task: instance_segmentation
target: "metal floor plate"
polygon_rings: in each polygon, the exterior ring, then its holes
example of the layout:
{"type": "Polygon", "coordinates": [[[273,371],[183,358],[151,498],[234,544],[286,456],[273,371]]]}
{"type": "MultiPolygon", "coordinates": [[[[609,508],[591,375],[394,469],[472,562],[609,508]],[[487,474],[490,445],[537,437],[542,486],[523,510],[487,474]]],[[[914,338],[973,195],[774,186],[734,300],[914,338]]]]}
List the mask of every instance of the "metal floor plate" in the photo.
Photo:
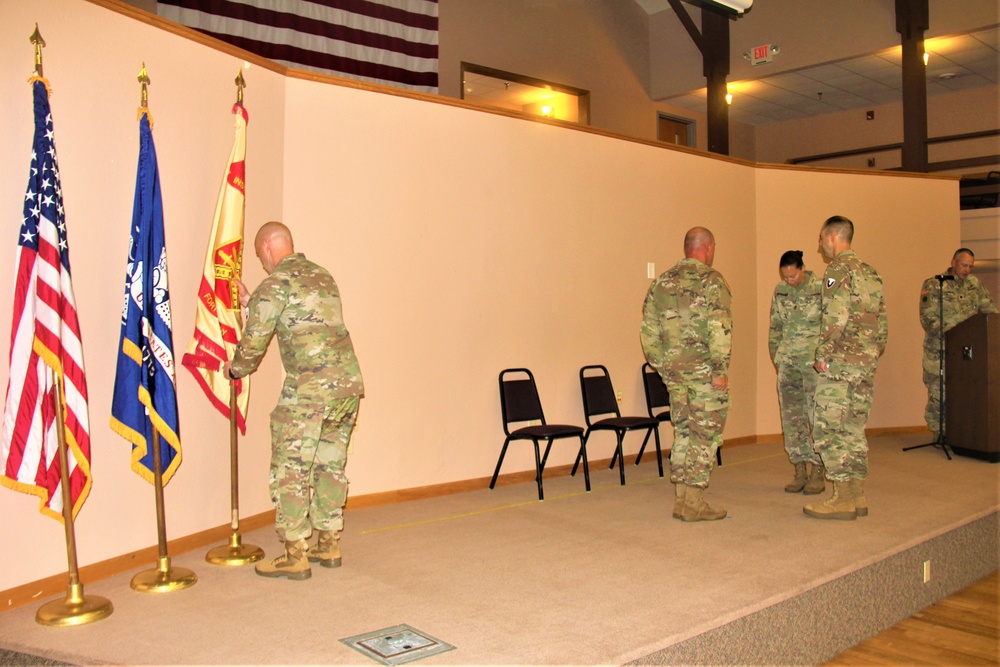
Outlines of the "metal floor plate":
{"type": "Polygon", "coordinates": [[[380,630],[342,639],[341,642],[383,665],[400,665],[455,649],[455,647],[430,636],[407,625],[403,624],[380,630]]]}

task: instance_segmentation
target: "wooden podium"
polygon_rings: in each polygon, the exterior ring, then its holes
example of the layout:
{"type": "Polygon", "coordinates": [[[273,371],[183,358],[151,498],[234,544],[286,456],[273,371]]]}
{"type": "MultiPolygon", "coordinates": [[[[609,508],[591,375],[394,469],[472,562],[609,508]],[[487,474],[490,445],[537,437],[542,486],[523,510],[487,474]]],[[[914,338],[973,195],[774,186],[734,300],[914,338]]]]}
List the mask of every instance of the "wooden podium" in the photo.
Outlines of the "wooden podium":
{"type": "Polygon", "coordinates": [[[955,453],[996,462],[1000,461],[1000,314],[978,314],[945,332],[945,362],[946,440],[955,453]]]}

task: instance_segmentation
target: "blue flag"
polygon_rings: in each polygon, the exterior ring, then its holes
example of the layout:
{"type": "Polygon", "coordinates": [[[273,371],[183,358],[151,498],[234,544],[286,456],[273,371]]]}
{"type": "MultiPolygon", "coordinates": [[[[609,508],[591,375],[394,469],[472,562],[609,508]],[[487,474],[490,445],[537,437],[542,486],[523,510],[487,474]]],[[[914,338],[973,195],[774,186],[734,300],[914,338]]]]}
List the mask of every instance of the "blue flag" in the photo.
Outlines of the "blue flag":
{"type": "Polygon", "coordinates": [[[149,482],[154,482],[153,431],[159,432],[162,484],[166,485],[182,460],[176,398],[173,348],[162,205],[155,150],[148,115],[143,112],[140,122],[140,145],[129,253],[126,271],[120,340],[111,414],[111,428],[132,443],[132,469],[149,482]]]}

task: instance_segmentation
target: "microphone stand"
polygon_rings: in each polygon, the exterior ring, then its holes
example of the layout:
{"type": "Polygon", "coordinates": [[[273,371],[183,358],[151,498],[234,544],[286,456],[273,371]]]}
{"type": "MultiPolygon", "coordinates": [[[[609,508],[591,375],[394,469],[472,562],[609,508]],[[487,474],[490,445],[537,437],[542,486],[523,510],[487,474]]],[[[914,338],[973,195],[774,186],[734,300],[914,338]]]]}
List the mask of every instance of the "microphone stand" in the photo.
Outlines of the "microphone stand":
{"type": "Polygon", "coordinates": [[[939,385],[938,389],[939,407],[939,427],[937,437],[935,441],[919,445],[903,448],[903,452],[930,446],[941,447],[948,460],[952,460],[948,447],[945,431],[945,396],[944,392],[945,380],[945,345],[943,311],[943,285],[946,280],[954,280],[952,276],[944,274],[935,275],[939,282],[939,385]]]}

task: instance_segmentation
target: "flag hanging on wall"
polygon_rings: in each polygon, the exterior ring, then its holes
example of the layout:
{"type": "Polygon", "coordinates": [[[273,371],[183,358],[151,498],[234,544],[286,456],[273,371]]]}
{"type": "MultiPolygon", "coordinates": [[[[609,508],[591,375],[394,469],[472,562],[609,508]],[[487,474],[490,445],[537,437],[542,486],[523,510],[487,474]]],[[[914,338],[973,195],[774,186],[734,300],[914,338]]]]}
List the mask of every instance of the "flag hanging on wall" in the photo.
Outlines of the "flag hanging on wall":
{"type": "MultiPolygon", "coordinates": [[[[222,373],[223,364],[231,359],[242,333],[241,308],[237,281],[241,279],[244,238],[246,129],[249,115],[241,103],[233,106],[235,121],[235,138],[217,204],[199,288],[194,336],[181,362],[191,371],[213,405],[225,416],[230,417],[231,380],[222,373]]],[[[249,399],[249,376],[236,381],[237,395],[237,424],[242,434],[246,432],[246,416],[249,399]]]]}
{"type": "Polygon", "coordinates": [[[63,521],[63,502],[56,416],[56,384],[61,385],[63,419],[73,518],[77,515],[91,488],[88,396],[79,324],[71,278],[68,242],[47,85],[43,78],[33,77],[34,127],[33,153],[14,265],[14,304],[12,322],[9,377],[0,445],[0,483],[13,489],[40,497],[40,512],[63,521]]]}
{"type": "Polygon", "coordinates": [[[120,338],[110,421],[113,430],[132,443],[131,465],[134,471],[150,483],[154,483],[153,430],[159,434],[162,480],[165,487],[182,461],[177,410],[169,292],[161,194],[155,149],[148,114],[143,112],[140,119],[140,145],[129,250],[126,272],[120,338]]]}
{"type": "Polygon", "coordinates": [[[438,88],[438,0],[268,0],[159,0],[157,11],[160,16],[192,28],[261,56],[289,66],[437,94],[438,88]]]}

